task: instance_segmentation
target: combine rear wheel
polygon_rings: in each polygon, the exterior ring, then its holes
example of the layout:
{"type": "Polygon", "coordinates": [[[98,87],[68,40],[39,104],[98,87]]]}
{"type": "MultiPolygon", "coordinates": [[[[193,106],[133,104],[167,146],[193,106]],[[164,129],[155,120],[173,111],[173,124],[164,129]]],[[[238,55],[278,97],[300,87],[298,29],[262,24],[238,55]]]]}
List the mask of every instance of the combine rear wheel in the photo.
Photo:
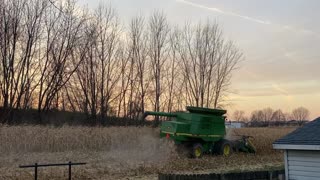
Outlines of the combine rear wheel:
{"type": "Polygon", "coordinates": [[[197,143],[193,145],[192,151],[191,155],[192,153],[192,157],[197,158],[201,158],[203,154],[203,148],[201,144],[199,143],[197,143]]]}

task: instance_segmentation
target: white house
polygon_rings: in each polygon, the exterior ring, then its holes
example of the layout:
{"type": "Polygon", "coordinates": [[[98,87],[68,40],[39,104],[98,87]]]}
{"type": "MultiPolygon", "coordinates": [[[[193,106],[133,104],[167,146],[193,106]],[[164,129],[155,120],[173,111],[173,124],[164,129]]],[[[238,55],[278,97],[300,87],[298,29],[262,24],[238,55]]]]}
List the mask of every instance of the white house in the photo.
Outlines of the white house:
{"type": "Polygon", "coordinates": [[[284,150],[284,158],[286,179],[289,180],[319,180],[320,178],[320,117],[306,124],[302,127],[297,129],[291,133],[277,140],[273,144],[273,148],[276,149],[284,150]]]}
{"type": "Polygon", "coordinates": [[[227,121],[225,123],[226,128],[240,128],[244,127],[244,123],[241,122],[227,121]]]}

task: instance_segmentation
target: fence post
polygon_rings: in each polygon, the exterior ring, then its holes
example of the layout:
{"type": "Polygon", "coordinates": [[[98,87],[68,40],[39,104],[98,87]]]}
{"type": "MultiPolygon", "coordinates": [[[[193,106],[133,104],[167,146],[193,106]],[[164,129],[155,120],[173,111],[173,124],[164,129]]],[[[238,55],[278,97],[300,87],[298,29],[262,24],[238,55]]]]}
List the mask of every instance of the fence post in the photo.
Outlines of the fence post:
{"type": "Polygon", "coordinates": [[[38,165],[39,164],[35,163],[35,180],[37,180],[37,171],[38,165]]]}
{"type": "Polygon", "coordinates": [[[71,180],[71,161],[69,161],[69,180],[71,180]]]}

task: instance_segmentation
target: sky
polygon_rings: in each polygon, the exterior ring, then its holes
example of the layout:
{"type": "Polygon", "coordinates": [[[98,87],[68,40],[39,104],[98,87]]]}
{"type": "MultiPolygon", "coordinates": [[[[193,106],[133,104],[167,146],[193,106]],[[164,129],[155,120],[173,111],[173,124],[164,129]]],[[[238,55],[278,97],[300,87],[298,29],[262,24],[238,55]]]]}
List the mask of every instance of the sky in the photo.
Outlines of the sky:
{"type": "Polygon", "coordinates": [[[165,13],[172,24],[183,24],[187,21],[194,22],[204,21],[208,19],[216,20],[221,26],[224,32],[226,38],[235,41],[237,45],[244,53],[244,61],[241,62],[240,67],[233,75],[228,103],[230,104],[227,109],[231,115],[234,110],[244,110],[248,117],[252,110],[261,109],[268,107],[275,109],[281,109],[286,112],[291,112],[294,108],[302,106],[307,108],[311,111],[310,120],[320,116],[320,44],[320,23],[318,23],[320,18],[320,1],[316,0],[270,0],[266,1],[256,0],[148,0],[78,0],[81,5],[91,8],[95,8],[101,2],[110,4],[116,9],[121,20],[126,24],[132,16],[141,15],[149,16],[154,10],[160,10],[165,13]]]}

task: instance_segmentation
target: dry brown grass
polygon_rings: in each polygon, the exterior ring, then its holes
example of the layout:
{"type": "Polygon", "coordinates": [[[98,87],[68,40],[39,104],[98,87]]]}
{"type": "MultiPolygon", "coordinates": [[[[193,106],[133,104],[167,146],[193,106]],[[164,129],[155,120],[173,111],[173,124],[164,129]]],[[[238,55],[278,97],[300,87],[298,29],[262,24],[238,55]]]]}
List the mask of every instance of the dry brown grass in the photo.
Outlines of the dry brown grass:
{"type": "Polygon", "coordinates": [[[158,143],[153,141],[160,141],[158,137],[158,129],[131,127],[129,128],[123,127],[101,128],[97,127],[72,127],[68,126],[60,128],[35,126],[5,126],[0,128],[0,141],[2,145],[0,148],[0,153],[15,152],[21,153],[26,152],[58,152],[78,150],[93,151],[108,151],[118,149],[134,149],[139,148],[142,146],[151,146],[158,143]],[[147,144],[146,143],[149,139],[153,140],[147,144]]]}
{"type": "MultiPolygon", "coordinates": [[[[36,162],[45,163],[52,163],[73,161],[82,162],[87,162],[88,164],[84,166],[75,167],[73,172],[76,179],[108,179],[132,177],[151,179],[156,177],[157,172],[202,172],[241,171],[252,169],[261,169],[273,167],[278,167],[282,165],[282,156],[281,152],[275,152],[272,148],[272,142],[276,139],[284,135],[293,130],[293,128],[247,128],[235,130],[232,134],[242,134],[254,136],[254,142],[258,151],[257,155],[243,154],[239,153],[226,158],[221,156],[206,156],[201,159],[189,159],[176,155],[173,143],[158,137],[159,132],[158,129],[147,128],[125,127],[100,128],[96,127],[65,127],[59,128],[35,126],[15,126],[9,127],[5,126],[0,128],[0,179],[32,179],[33,171],[26,169],[17,169],[18,165],[25,164],[32,164],[36,162]]],[[[67,176],[67,168],[60,168],[54,167],[50,168],[40,169],[39,177],[42,179],[60,179],[67,176]]]]}

